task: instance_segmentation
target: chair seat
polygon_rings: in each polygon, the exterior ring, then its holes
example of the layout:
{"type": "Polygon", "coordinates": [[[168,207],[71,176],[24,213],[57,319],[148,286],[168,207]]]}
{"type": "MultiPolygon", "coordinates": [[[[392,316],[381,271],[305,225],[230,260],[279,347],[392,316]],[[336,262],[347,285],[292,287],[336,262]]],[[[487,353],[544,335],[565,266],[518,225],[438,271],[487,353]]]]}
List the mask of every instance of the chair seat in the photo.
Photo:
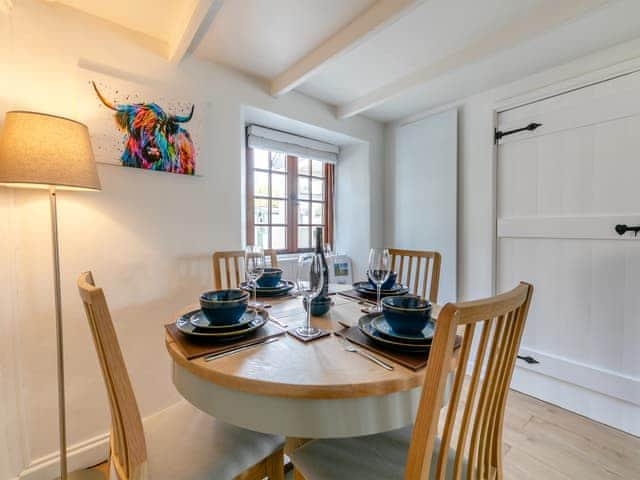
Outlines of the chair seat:
{"type": "MultiPolygon", "coordinates": [[[[329,440],[318,440],[307,443],[289,455],[296,469],[308,480],[336,480],[340,479],[359,480],[403,480],[412,430],[412,425],[401,429],[380,434],[343,439],[329,440]]],[[[446,478],[451,479],[455,450],[449,450],[446,478]]],[[[439,438],[436,443],[432,457],[432,465],[435,465],[439,449],[439,438]]],[[[430,479],[435,478],[435,467],[430,470],[430,479]]],[[[466,461],[461,472],[464,479],[466,468],[466,461]]]]}
{"type": "Polygon", "coordinates": [[[197,409],[187,402],[181,402],[143,421],[147,448],[149,475],[150,480],[229,480],[284,446],[284,439],[278,436],[259,433],[233,426],[217,420],[197,409]]]}

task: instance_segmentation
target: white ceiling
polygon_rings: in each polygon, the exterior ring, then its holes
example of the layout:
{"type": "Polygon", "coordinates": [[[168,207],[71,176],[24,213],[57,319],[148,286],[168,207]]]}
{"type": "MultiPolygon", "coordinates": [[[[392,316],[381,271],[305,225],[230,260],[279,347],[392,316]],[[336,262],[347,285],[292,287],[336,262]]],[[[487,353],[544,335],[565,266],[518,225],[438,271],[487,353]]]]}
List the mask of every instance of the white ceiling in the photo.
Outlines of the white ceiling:
{"type": "Polygon", "coordinates": [[[59,3],[82,11],[89,14],[117,24],[128,29],[147,35],[156,39],[165,40],[167,33],[175,28],[174,21],[177,14],[181,15],[184,8],[191,4],[193,0],[54,0],[54,3],[59,3]]]}
{"type": "Polygon", "coordinates": [[[196,56],[227,65],[258,77],[269,78],[283,71],[310,50],[327,39],[372,4],[375,0],[227,0],[194,52],[196,56]]]}
{"type": "Polygon", "coordinates": [[[477,36],[506,24],[524,10],[540,2],[540,0],[430,0],[423,3],[409,15],[400,19],[351,52],[337,59],[303,85],[301,90],[336,105],[344,103],[409,74],[419,66],[430,64],[463,48],[477,36]]]}
{"type": "Polygon", "coordinates": [[[385,122],[400,119],[518,79],[593,52],[640,36],[640,0],[135,0],[56,0],[62,3],[168,43],[168,60],[177,62],[189,54],[265,79],[265,90],[279,94],[295,89],[335,106],[337,115],[346,117],[359,113],[385,122]]]}

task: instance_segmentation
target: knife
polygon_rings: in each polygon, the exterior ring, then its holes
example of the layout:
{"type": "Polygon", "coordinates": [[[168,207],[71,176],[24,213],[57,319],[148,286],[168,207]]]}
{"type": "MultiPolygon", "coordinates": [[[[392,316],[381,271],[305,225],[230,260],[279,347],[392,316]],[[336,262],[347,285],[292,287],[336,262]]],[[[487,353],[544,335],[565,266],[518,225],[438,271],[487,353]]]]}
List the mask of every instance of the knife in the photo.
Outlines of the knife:
{"type": "Polygon", "coordinates": [[[279,337],[270,337],[272,338],[263,339],[247,344],[223,352],[206,355],[203,360],[207,362],[220,358],[221,358],[243,351],[256,347],[272,343],[279,340],[279,337]]]}

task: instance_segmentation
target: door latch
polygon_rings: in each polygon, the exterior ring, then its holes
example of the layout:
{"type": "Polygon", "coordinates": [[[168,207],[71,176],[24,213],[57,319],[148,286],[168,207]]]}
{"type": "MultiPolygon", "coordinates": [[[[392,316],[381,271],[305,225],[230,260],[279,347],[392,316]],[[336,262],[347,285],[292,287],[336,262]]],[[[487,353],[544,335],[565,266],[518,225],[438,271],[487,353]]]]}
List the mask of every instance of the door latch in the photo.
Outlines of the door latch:
{"type": "Polygon", "coordinates": [[[619,224],[615,226],[615,231],[621,236],[630,231],[634,232],[634,236],[637,236],[639,231],[640,231],[640,226],[629,226],[625,224],[619,224]]]}

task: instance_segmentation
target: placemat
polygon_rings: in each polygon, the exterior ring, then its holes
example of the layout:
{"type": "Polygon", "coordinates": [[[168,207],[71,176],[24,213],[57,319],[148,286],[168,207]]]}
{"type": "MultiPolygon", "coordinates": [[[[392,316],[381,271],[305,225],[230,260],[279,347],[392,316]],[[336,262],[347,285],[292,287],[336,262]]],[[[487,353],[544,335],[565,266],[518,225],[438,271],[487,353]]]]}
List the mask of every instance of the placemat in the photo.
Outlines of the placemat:
{"type": "MultiPolygon", "coordinates": [[[[406,352],[389,349],[381,346],[361,332],[360,328],[356,326],[352,326],[335,332],[336,335],[342,336],[364,348],[394,361],[406,367],[416,371],[426,366],[429,353],[429,347],[426,351],[420,352],[406,352]]],[[[457,335],[454,348],[459,348],[462,338],[457,335]]]]}
{"type": "Polygon", "coordinates": [[[179,331],[174,323],[165,325],[167,332],[174,340],[186,358],[190,360],[205,355],[215,353],[219,353],[260,340],[283,335],[286,331],[278,326],[271,322],[267,322],[266,324],[253,332],[249,335],[240,339],[223,342],[214,340],[204,337],[191,337],[186,335],[179,331]]]}

